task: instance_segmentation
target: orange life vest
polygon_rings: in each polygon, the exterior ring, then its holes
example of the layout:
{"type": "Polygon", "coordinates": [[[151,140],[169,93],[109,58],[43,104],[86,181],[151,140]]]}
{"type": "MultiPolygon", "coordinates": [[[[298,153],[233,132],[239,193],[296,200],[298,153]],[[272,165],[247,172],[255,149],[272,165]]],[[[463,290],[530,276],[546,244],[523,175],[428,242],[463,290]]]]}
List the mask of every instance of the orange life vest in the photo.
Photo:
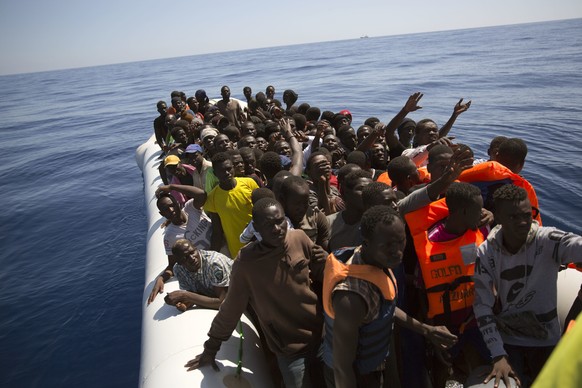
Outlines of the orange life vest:
{"type": "Polygon", "coordinates": [[[322,299],[323,297],[323,306],[326,312],[332,319],[335,318],[332,302],[332,292],[337,283],[343,280],[348,276],[368,281],[377,286],[386,300],[394,300],[397,294],[397,290],[396,286],[392,280],[394,276],[389,268],[390,277],[381,269],[374,266],[363,264],[346,264],[337,259],[333,253],[327,256],[324,273],[323,290],[322,299]]]}
{"type": "Polygon", "coordinates": [[[474,264],[478,245],[486,239],[480,231],[469,230],[463,235],[453,240],[441,242],[433,242],[428,239],[428,230],[439,221],[447,217],[449,213],[444,198],[405,215],[413,240],[424,282],[428,301],[428,318],[432,318],[437,315],[446,314],[472,306],[474,298],[474,284],[471,277],[474,273],[474,264]]]}
{"type": "MultiPolygon", "coordinates": [[[[426,168],[427,167],[419,167],[418,170],[420,178],[421,183],[429,183],[430,181],[430,172],[429,174],[426,168]]],[[[376,180],[376,181],[385,183],[390,186],[392,187],[392,182],[390,178],[389,177],[387,172],[383,172],[385,173],[380,174],[376,180]]]]}
{"type": "Polygon", "coordinates": [[[534,219],[542,226],[541,218],[539,211],[539,205],[537,196],[533,187],[528,181],[519,175],[514,173],[508,168],[495,161],[489,161],[478,164],[469,169],[462,172],[458,179],[462,182],[472,183],[480,188],[484,199],[485,208],[491,208],[492,200],[492,196],[495,189],[505,184],[511,183],[526,190],[527,194],[532,206],[538,211],[534,219]]]}

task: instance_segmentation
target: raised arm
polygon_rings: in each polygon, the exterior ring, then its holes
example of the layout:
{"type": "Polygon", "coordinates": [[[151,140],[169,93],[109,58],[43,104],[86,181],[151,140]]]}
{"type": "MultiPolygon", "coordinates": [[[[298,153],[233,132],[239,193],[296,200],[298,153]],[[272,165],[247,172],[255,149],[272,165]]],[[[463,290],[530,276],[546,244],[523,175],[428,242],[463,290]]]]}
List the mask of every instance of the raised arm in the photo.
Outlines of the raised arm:
{"type": "Polygon", "coordinates": [[[443,125],[439,131],[439,138],[447,136],[454,123],[459,115],[469,109],[471,104],[471,100],[464,104],[462,103],[463,99],[461,98],[455,106],[452,114],[448,121],[443,125]]]}
{"type": "Polygon", "coordinates": [[[459,148],[454,151],[448,166],[441,177],[427,185],[427,191],[429,196],[432,201],[438,199],[439,195],[447,190],[451,183],[455,181],[463,171],[472,167],[473,163],[473,159],[470,154],[470,150],[462,150],[459,148]]]}
{"type": "Polygon", "coordinates": [[[302,145],[295,136],[292,132],[289,118],[283,118],[279,121],[281,129],[281,133],[283,137],[289,144],[291,148],[292,152],[292,160],[290,170],[291,174],[298,176],[302,176],[303,166],[303,154],[302,145]]]}
{"type": "Polygon", "coordinates": [[[156,192],[156,197],[163,193],[168,193],[172,191],[176,191],[186,195],[188,197],[193,199],[193,204],[196,209],[201,209],[205,202],[207,197],[207,193],[203,190],[197,187],[188,185],[172,184],[159,186],[156,192]]]}
{"type": "Polygon", "coordinates": [[[417,92],[410,95],[408,99],[401,110],[396,114],[388,124],[385,129],[385,136],[386,142],[389,148],[395,148],[399,146],[399,145],[403,148],[405,148],[400,142],[396,136],[395,132],[398,127],[402,122],[402,120],[410,113],[423,108],[418,105],[419,102],[423,96],[423,93],[417,92]]]}

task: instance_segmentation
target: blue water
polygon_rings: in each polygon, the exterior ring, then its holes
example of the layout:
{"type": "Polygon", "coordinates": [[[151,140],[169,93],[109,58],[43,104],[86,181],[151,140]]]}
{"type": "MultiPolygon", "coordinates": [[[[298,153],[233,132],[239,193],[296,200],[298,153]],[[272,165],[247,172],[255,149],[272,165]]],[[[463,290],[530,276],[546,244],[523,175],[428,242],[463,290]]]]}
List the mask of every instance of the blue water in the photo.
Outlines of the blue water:
{"type": "Polygon", "coordinates": [[[498,134],[525,139],[530,149],[523,174],[537,190],[544,222],[580,234],[582,230],[581,171],[582,125],[582,19],[565,21],[300,45],[68,70],[0,77],[0,173],[2,208],[0,215],[0,387],[125,387],[138,385],[146,223],[141,174],[134,161],[134,149],[151,135],[157,100],[168,100],[171,90],[182,90],[191,96],[200,87],[216,98],[222,85],[229,85],[235,97],[242,98],[242,88],[249,84],[255,93],[273,83],[280,99],[284,89],[293,88],[299,95],[299,102],[308,102],[325,110],[351,109],[356,126],[372,115],[387,122],[400,108],[412,92],[423,91],[422,110],[409,115],[414,119],[429,117],[444,125],[459,97],[473,100],[470,110],[460,116],[451,134],[474,148],[477,157],[484,157],[490,139],[498,134]]]}

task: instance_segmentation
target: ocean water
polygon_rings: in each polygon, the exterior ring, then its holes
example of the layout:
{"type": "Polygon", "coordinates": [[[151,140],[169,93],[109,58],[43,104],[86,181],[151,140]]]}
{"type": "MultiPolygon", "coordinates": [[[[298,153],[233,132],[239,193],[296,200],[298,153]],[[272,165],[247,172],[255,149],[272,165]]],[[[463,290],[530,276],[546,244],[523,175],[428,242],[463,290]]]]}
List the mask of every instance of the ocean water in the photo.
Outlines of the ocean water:
{"type": "Polygon", "coordinates": [[[524,138],[530,148],[523,175],[536,187],[544,223],[582,234],[582,139],[582,19],[562,21],[343,41],[272,48],[0,77],[0,181],[2,206],[0,212],[0,387],[125,387],[138,385],[146,224],[141,173],[134,161],[134,149],[151,135],[157,100],[168,100],[171,90],[184,90],[189,96],[202,87],[212,97],[218,97],[221,85],[229,85],[234,97],[242,98],[243,86],[252,86],[254,94],[273,83],[280,99],[284,89],[295,89],[300,101],[336,112],[347,107],[353,114],[356,127],[371,115],[388,122],[414,91],[423,91],[422,109],[408,116],[414,119],[431,118],[444,125],[459,98],[472,99],[472,107],[460,116],[450,135],[473,148],[477,157],[485,157],[490,138],[499,135],[524,138]]]}

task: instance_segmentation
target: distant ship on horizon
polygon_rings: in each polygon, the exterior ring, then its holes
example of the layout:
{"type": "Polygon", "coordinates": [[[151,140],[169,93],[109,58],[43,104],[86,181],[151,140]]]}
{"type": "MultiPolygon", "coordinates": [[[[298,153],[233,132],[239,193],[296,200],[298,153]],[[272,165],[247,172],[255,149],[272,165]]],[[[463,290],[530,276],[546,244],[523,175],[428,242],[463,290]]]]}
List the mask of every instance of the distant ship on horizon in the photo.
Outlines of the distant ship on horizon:
{"type": "Polygon", "coordinates": [[[364,35],[359,37],[361,38],[359,39],[365,39],[370,37],[368,35],[364,35]]]}

